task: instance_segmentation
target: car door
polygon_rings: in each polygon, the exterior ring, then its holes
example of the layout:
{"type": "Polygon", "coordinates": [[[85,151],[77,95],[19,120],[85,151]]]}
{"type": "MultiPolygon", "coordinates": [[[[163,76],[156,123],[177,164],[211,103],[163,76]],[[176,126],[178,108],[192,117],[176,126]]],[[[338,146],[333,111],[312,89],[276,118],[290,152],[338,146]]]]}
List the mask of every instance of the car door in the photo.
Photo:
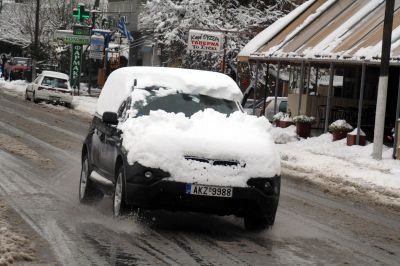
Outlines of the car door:
{"type": "Polygon", "coordinates": [[[102,122],[101,133],[100,143],[101,142],[100,146],[101,148],[99,152],[99,159],[102,169],[109,178],[113,180],[115,173],[115,166],[116,160],[118,153],[117,147],[120,143],[119,136],[119,131],[115,125],[108,125],[102,122]]]}
{"type": "Polygon", "coordinates": [[[101,150],[101,140],[105,137],[103,133],[99,129],[101,126],[101,122],[102,124],[101,118],[96,115],[93,119],[92,125],[93,129],[93,133],[91,137],[91,152],[90,150],[91,158],[91,163],[95,168],[101,172],[102,172],[101,165],[99,159],[99,154],[101,150]]]}

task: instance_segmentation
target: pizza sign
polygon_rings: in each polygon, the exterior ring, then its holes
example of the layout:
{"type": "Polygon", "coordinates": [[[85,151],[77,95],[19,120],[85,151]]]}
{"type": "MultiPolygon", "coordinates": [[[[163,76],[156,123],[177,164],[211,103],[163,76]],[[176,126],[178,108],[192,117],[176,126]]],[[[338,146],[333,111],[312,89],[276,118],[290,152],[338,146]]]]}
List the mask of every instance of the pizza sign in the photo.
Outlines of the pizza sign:
{"type": "Polygon", "coordinates": [[[219,52],[223,50],[224,42],[224,34],[220,32],[213,32],[197,30],[190,30],[189,32],[188,49],[194,51],[218,52],[219,52]]]}

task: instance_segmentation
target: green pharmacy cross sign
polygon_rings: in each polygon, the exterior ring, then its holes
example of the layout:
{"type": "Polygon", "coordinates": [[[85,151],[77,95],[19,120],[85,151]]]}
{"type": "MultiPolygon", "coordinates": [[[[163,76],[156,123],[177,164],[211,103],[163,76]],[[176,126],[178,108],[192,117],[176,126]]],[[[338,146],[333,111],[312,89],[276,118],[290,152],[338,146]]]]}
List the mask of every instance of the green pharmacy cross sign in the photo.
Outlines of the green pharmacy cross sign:
{"type": "Polygon", "coordinates": [[[74,44],[72,46],[71,69],[70,67],[70,83],[71,87],[75,88],[79,88],[80,82],[81,67],[82,53],[82,49],[83,49],[82,45],[74,44]]]}
{"type": "Polygon", "coordinates": [[[85,5],[83,4],[78,4],[78,7],[75,9],[74,9],[72,14],[73,16],[79,23],[84,22],[84,21],[89,19],[90,17],[90,12],[85,10],[85,5]]]}

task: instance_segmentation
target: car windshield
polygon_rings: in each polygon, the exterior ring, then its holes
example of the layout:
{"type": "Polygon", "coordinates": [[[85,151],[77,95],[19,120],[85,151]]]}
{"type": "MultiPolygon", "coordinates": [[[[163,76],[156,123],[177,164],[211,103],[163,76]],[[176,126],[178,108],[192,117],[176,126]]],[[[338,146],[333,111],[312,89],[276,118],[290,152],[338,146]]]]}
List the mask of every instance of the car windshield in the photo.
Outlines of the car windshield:
{"type": "Polygon", "coordinates": [[[42,85],[46,86],[59,88],[68,89],[68,81],[64,79],[57,78],[51,77],[44,77],[43,82],[42,80],[42,85]]]}
{"type": "Polygon", "coordinates": [[[233,101],[222,99],[214,98],[209,96],[203,95],[194,95],[182,93],[177,93],[171,94],[164,96],[157,96],[156,91],[150,91],[151,95],[146,97],[146,104],[144,104],[144,101],[139,101],[134,104],[134,108],[138,110],[138,116],[148,115],[150,111],[161,110],[172,113],[184,113],[186,117],[190,117],[197,112],[210,108],[224,114],[230,114],[240,110],[237,104],[233,101]]]}

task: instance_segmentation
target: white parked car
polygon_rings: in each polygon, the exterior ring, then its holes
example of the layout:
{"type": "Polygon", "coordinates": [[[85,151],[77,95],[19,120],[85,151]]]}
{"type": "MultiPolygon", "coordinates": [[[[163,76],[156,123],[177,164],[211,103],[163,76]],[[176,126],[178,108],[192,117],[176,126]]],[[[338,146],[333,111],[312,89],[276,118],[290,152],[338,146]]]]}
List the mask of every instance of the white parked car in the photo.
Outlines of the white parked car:
{"type": "Polygon", "coordinates": [[[43,71],[32,83],[27,86],[25,96],[26,100],[31,100],[36,103],[40,101],[44,101],[60,103],[64,104],[66,107],[70,107],[73,99],[73,91],[69,84],[69,76],[65,74],[59,72],[49,71],[43,71]]]}

